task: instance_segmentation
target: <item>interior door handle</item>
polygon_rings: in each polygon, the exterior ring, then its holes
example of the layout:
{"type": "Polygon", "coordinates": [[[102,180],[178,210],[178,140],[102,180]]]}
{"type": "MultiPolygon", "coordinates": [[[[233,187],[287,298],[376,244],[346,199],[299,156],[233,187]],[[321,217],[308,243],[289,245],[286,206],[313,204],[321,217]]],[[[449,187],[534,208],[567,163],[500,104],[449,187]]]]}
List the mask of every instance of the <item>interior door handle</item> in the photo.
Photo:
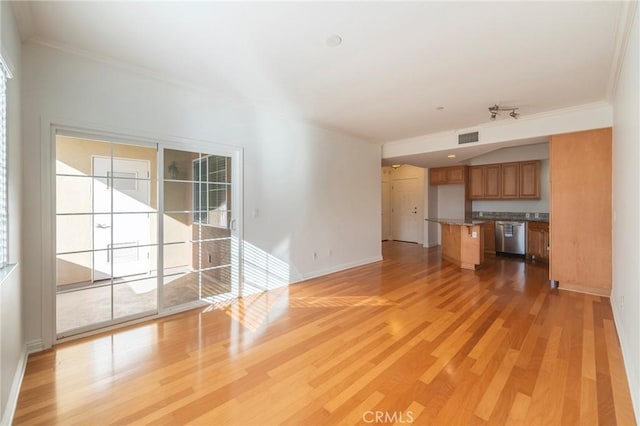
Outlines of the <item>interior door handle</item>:
{"type": "Polygon", "coordinates": [[[96,228],[101,229],[107,229],[111,227],[110,225],[102,224],[98,224],[97,223],[96,228]]]}
{"type": "Polygon", "coordinates": [[[236,229],[236,219],[234,218],[235,219],[231,219],[230,226],[231,230],[235,231],[236,229]]]}

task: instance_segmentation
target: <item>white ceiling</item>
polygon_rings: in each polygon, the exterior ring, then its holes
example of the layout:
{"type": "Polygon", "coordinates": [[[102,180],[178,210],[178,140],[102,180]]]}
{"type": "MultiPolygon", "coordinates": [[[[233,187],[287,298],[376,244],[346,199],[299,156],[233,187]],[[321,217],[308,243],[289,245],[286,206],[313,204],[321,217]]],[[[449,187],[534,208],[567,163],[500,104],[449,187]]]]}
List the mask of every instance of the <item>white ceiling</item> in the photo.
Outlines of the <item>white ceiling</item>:
{"type": "Polygon", "coordinates": [[[388,2],[260,3],[232,2],[17,2],[14,6],[23,38],[53,44],[126,63],[226,96],[240,97],[243,101],[284,112],[375,141],[386,141],[472,126],[488,121],[487,107],[495,103],[519,106],[523,115],[606,99],[616,66],[616,52],[622,7],[620,2],[440,2],[410,3],[388,2]],[[328,47],[324,41],[334,32],[345,40],[340,47],[328,47]]]}

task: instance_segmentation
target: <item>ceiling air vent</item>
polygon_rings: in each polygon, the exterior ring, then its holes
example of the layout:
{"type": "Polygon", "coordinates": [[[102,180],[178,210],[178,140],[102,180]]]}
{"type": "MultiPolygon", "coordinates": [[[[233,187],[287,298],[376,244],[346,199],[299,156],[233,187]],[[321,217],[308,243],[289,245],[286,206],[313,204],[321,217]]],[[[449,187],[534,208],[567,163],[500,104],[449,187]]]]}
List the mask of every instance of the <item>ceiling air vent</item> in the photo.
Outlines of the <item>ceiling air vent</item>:
{"type": "Polygon", "coordinates": [[[469,143],[478,142],[479,140],[479,132],[475,131],[477,132],[473,132],[464,134],[459,134],[459,144],[465,144],[469,143]]]}

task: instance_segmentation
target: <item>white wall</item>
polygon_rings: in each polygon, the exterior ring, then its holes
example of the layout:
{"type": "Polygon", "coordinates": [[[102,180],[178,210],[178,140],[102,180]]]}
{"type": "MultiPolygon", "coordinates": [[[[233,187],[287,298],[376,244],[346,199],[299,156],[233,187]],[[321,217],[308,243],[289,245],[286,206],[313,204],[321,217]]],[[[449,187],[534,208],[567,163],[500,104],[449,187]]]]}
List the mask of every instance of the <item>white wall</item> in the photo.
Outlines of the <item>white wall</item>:
{"type": "Polygon", "coordinates": [[[16,265],[9,275],[0,280],[0,405],[0,417],[3,425],[9,421],[15,408],[18,389],[26,356],[22,302],[22,282],[23,275],[21,249],[21,220],[22,216],[21,195],[22,155],[21,130],[21,99],[20,95],[21,79],[21,45],[10,3],[2,1],[0,5],[0,35],[2,56],[8,63],[14,77],[7,83],[7,130],[8,152],[8,195],[9,217],[9,262],[16,265]]]}
{"type": "Polygon", "coordinates": [[[472,202],[472,207],[473,211],[516,212],[530,212],[549,213],[549,154],[548,143],[515,147],[505,148],[494,151],[474,158],[469,161],[469,165],[479,165],[520,161],[541,160],[541,198],[537,200],[476,200],[472,202]]]}
{"type": "Polygon", "coordinates": [[[618,333],[623,351],[628,378],[635,410],[636,420],[640,419],[640,320],[640,227],[639,223],[640,209],[640,131],[638,121],[640,116],[639,55],[639,30],[637,5],[630,40],[626,50],[613,101],[614,111],[613,138],[613,174],[612,178],[613,228],[612,232],[613,254],[613,282],[611,300],[618,333]]]}
{"type": "MultiPolygon", "coordinates": [[[[380,199],[380,146],[319,127],[263,112],[204,93],[158,80],[118,65],[96,61],[36,44],[26,44],[23,49],[24,79],[24,146],[32,160],[52,161],[47,151],[51,142],[46,130],[49,121],[148,137],[189,139],[244,147],[244,233],[246,241],[268,255],[276,257],[288,266],[291,281],[381,259],[380,199]]],[[[24,175],[25,219],[30,225],[25,231],[25,261],[32,265],[45,265],[52,254],[41,248],[42,232],[47,237],[47,208],[41,202],[41,175],[38,167],[31,167],[24,175]]],[[[37,268],[25,269],[27,322],[27,339],[36,341],[43,338],[42,273],[50,274],[37,268]]]]}

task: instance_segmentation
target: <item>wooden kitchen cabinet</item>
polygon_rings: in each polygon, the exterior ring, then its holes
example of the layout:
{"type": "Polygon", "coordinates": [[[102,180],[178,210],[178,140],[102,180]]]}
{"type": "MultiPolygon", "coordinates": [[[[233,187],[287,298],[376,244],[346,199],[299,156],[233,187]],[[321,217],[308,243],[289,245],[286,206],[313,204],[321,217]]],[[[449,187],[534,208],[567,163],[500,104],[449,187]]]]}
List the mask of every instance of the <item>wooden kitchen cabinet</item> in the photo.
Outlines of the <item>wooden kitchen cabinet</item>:
{"type": "Polygon", "coordinates": [[[469,168],[468,198],[472,200],[475,199],[484,199],[484,180],[485,166],[474,166],[469,168]]]}
{"type": "Polygon", "coordinates": [[[549,261],[549,224],[541,222],[527,222],[527,233],[526,256],[533,260],[547,262],[549,261]]]}
{"type": "Polygon", "coordinates": [[[490,254],[495,254],[496,249],[495,244],[495,221],[487,221],[483,224],[484,248],[484,252],[490,254]]]}
{"type": "Polygon", "coordinates": [[[446,168],[429,168],[429,185],[441,185],[447,183],[447,175],[446,168]]]}
{"type": "Polygon", "coordinates": [[[520,175],[519,182],[519,198],[530,199],[540,199],[540,161],[519,162],[519,171],[520,175]]]}
{"type": "Polygon", "coordinates": [[[505,163],[501,164],[501,198],[506,199],[515,199],[519,198],[519,188],[520,184],[519,179],[520,163],[505,163]]]}
{"type": "Polygon", "coordinates": [[[501,199],[501,164],[496,164],[494,165],[489,165],[485,166],[485,172],[484,174],[485,178],[484,185],[484,199],[501,199]]]}
{"type": "Polygon", "coordinates": [[[447,180],[449,184],[466,184],[466,166],[454,166],[452,167],[447,167],[447,180]]]}
{"type": "Polygon", "coordinates": [[[471,200],[490,199],[494,200],[503,199],[540,199],[541,164],[540,160],[532,161],[492,164],[469,167],[468,176],[467,199],[471,200]]]}
{"type": "Polygon", "coordinates": [[[466,184],[466,175],[467,173],[466,166],[453,166],[449,167],[429,168],[429,184],[432,185],[457,184],[466,184]]]}

